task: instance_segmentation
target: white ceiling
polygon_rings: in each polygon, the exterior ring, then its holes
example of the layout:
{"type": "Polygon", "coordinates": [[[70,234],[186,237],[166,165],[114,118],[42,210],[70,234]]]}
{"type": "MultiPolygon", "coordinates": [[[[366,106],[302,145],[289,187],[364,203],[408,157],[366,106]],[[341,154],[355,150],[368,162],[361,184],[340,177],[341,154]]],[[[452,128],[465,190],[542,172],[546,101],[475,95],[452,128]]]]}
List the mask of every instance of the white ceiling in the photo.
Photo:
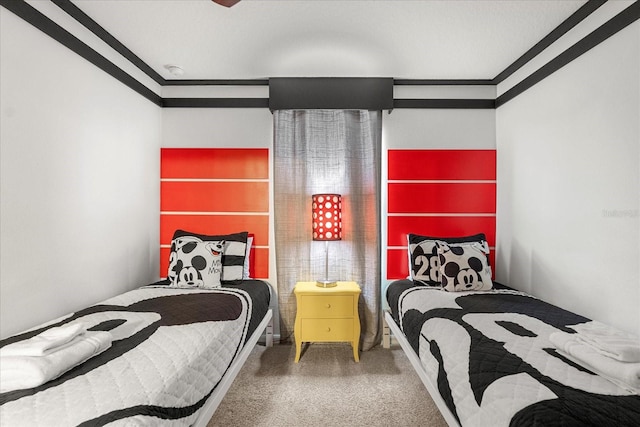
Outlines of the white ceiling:
{"type": "Polygon", "coordinates": [[[230,9],[206,0],[73,0],[76,5],[166,79],[175,78],[163,66],[174,63],[184,69],[183,79],[258,79],[289,76],[303,77],[324,76],[392,77],[402,79],[492,79],[584,4],[586,0],[340,0],[242,0],[230,9]]]}

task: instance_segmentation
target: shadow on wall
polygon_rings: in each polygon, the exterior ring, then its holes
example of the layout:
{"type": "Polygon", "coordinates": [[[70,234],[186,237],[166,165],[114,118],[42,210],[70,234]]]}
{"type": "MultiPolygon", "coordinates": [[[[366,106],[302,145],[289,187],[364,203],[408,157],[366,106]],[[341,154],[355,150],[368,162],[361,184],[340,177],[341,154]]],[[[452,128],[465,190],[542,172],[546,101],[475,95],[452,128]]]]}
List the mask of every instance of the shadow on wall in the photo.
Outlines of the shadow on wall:
{"type": "Polygon", "coordinates": [[[509,262],[507,263],[508,269],[506,276],[508,280],[504,284],[520,291],[528,293],[533,293],[532,285],[533,281],[532,270],[532,260],[531,251],[525,248],[517,239],[512,239],[509,254],[509,262]]]}

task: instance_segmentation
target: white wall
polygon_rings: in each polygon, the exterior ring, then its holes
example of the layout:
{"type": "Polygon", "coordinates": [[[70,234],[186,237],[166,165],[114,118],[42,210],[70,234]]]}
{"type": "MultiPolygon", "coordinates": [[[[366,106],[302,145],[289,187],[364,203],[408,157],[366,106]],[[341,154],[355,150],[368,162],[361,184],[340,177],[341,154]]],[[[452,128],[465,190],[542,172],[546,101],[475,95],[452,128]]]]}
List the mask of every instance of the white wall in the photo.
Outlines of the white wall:
{"type": "Polygon", "coordinates": [[[496,133],[495,110],[491,109],[396,109],[389,116],[385,113],[383,119],[383,144],[385,149],[496,149],[496,133]]]}
{"type": "Polygon", "coordinates": [[[162,113],[162,147],[171,148],[199,148],[214,147],[237,148],[271,148],[273,137],[272,115],[267,108],[169,108],[163,108],[162,113]]]}
{"type": "Polygon", "coordinates": [[[498,188],[497,235],[497,279],[567,309],[640,335],[640,234],[639,230],[640,186],[640,24],[636,22],[577,59],[497,110],[498,188]]]}
{"type": "Polygon", "coordinates": [[[0,336],[5,337],[156,279],[158,270],[159,212],[159,157],[161,109],[3,8],[0,8],[0,170],[1,174],[0,247],[0,336]]]}

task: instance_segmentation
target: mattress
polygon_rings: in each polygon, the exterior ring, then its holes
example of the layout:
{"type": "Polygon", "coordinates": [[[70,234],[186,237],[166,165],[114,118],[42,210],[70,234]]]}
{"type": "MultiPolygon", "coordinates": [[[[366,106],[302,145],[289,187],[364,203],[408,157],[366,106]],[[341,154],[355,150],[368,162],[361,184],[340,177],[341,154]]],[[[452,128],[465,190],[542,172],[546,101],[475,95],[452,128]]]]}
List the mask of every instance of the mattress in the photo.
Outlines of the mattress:
{"type": "Polygon", "coordinates": [[[486,292],[447,292],[434,287],[416,286],[410,279],[391,283],[387,291],[387,299],[392,317],[419,360],[419,367],[437,389],[438,401],[444,402],[449,417],[462,426],[638,426],[640,418],[640,397],[562,355],[548,338],[551,334],[559,331],[574,333],[573,326],[588,324],[591,320],[547,303],[524,293],[508,289],[498,289],[486,292]]]}
{"type": "Polygon", "coordinates": [[[223,287],[214,289],[182,289],[169,287],[163,282],[133,290],[24,333],[2,340],[0,347],[35,336],[48,328],[80,322],[90,330],[106,330],[112,334],[113,342],[110,348],[49,382],[34,388],[0,393],[0,425],[12,426],[141,425],[190,425],[197,419],[199,411],[216,392],[218,386],[249,338],[268,312],[270,299],[270,286],[256,279],[233,282],[223,282],[223,287]]]}

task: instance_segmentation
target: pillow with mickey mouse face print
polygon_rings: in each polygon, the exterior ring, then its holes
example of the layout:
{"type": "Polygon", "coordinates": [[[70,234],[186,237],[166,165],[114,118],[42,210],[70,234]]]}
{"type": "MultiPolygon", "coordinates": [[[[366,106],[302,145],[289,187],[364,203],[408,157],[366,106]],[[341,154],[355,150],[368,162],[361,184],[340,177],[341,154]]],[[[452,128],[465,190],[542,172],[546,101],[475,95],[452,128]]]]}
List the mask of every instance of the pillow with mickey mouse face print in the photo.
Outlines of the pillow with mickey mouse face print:
{"type": "Polygon", "coordinates": [[[194,236],[183,236],[173,240],[169,263],[169,278],[171,287],[184,288],[221,288],[222,259],[225,241],[206,241],[194,236]]]}
{"type": "Polygon", "coordinates": [[[486,241],[476,242],[457,244],[448,244],[441,241],[438,245],[438,252],[440,265],[441,283],[444,290],[452,292],[469,291],[484,291],[492,289],[493,285],[491,278],[492,274],[491,268],[488,262],[489,247],[486,241]]]}

